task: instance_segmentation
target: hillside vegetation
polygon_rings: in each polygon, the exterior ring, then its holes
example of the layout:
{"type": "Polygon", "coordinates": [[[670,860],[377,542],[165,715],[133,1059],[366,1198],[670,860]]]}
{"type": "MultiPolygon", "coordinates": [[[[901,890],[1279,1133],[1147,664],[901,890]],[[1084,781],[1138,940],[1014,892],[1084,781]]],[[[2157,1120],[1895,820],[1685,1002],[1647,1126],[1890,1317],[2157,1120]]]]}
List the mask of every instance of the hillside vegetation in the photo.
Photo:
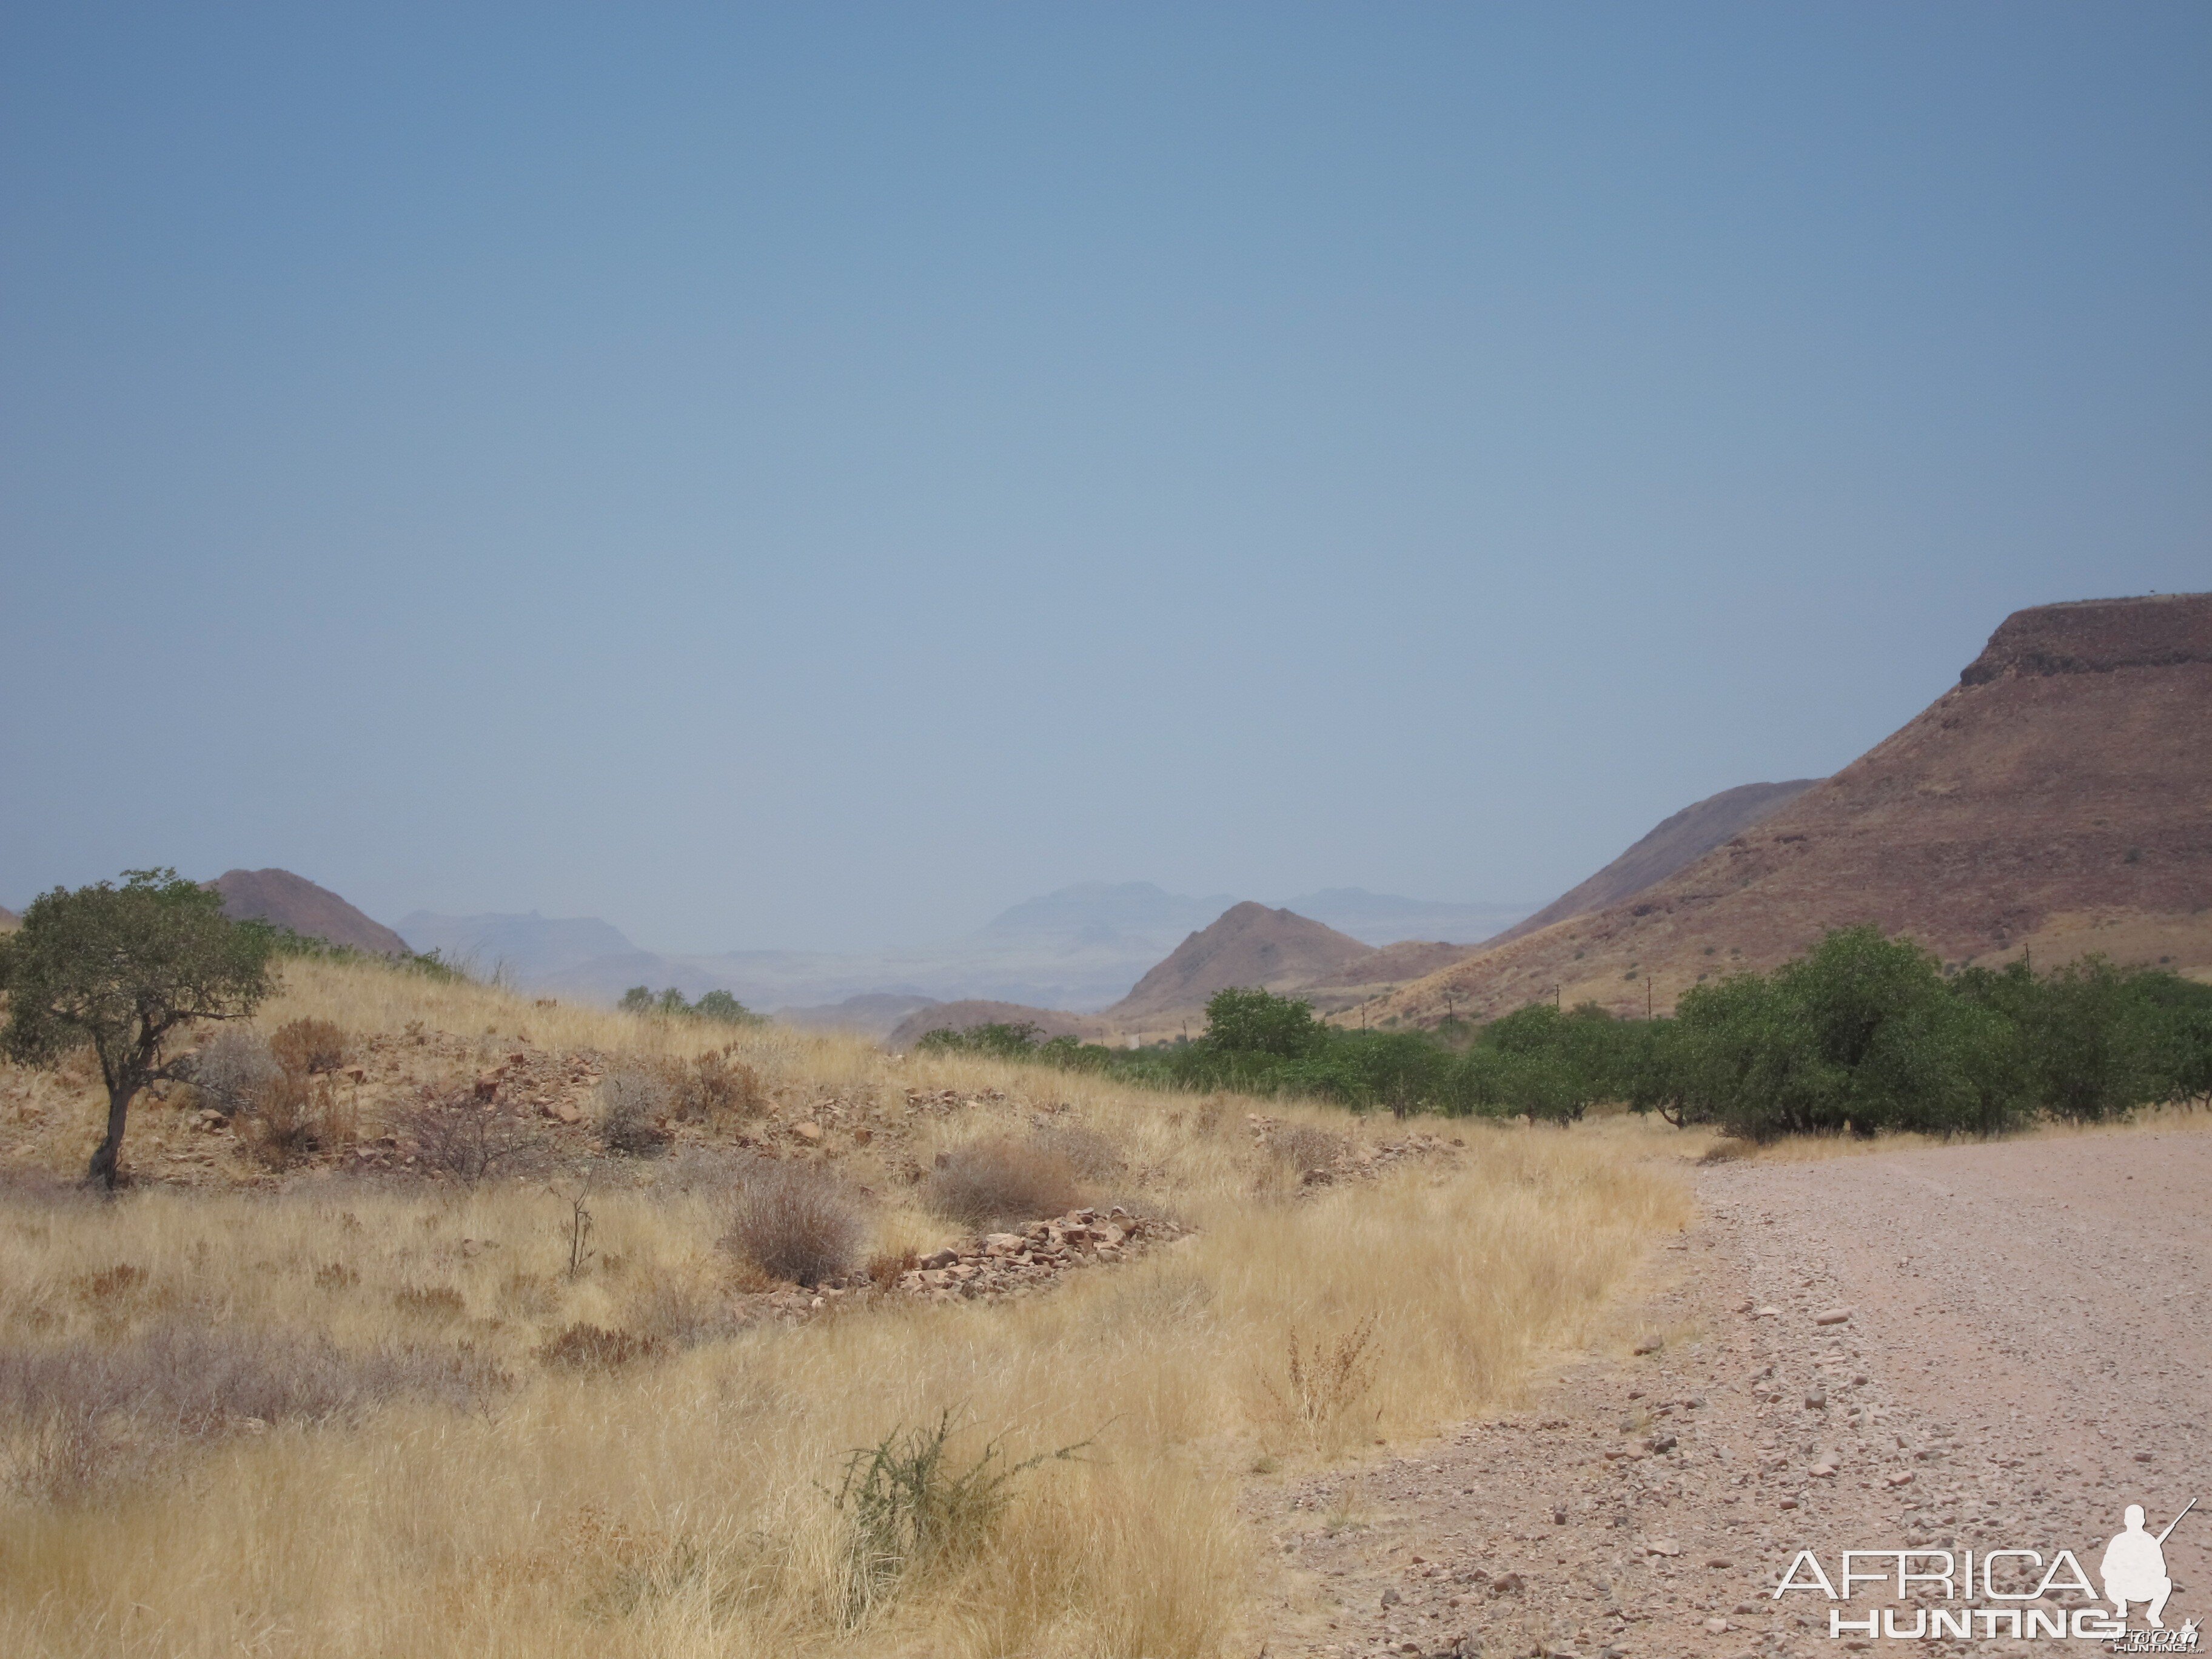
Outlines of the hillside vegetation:
{"type": "Polygon", "coordinates": [[[141,1103],[125,1156],[136,1186],[95,1200],[71,1181],[98,1129],[99,1093],[82,1064],[0,1077],[0,1652],[68,1656],[996,1654],[1207,1656],[1257,1642],[1244,1620],[1263,1568],[1239,1491],[1279,1471],[1357,1456],[1517,1395],[1547,1352],[1585,1337],[1650,1239],[1686,1224],[1687,1200],[1630,1123],[1577,1138],[1486,1123],[1361,1123],[1296,1102],[1173,1091],[961,1052],[893,1059],[859,1041],[684,1016],[596,1011],[362,962],[293,957],[249,1030],[204,1033],[197,1082],[141,1103]],[[1030,1266],[1024,1294],[981,1297],[933,1254],[971,1237],[980,1202],[1030,1266]],[[1072,1204],[1063,1251],[1024,1203],[1072,1204]]]}

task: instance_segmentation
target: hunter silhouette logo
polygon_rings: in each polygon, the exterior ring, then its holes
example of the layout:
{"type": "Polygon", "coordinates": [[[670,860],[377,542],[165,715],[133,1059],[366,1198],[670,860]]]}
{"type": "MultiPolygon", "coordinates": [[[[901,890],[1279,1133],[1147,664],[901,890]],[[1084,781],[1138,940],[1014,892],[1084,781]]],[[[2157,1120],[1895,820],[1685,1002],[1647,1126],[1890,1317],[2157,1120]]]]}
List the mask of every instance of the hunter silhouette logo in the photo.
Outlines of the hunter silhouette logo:
{"type": "Polygon", "coordinates": [[[2107,1600],[2112,1601],[2120,1620],[2126,1620],[2130,1602],[2145,1602],[2147,1623],[2153,1628],[2164,1629],[2161,1615],[2173,1588],[2165,1567],[2163,1543],[2196,1502],[2193,1498],[2154,1539],[2145,1530],[2145,1512],[2142,1505],[2130,1504],[2124,1514],[2124,1530],[2110,1540],[2099,1569],[2107,1600]]]}

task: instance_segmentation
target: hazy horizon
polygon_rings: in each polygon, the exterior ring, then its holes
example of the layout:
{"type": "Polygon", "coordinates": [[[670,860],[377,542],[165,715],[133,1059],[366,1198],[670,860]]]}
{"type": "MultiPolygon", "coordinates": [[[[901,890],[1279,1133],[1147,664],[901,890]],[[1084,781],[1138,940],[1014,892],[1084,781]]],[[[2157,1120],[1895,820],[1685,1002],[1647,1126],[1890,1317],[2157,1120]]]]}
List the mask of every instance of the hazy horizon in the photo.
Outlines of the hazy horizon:
{"type": "Polygon", "coordinates": [[[2054,5],[1000,9],[18,9],[0,64],[0,532],[9,645],[0,654],[0,902],[145,866],[293,869],[371,913],[599,917],[664,951],[896,949],[956,937],[1012,904],[1079,881],[1133,878],[1182,894],[1370,891],[1547,901],[1686,805],[1738,784],[1833,773],[1930,702],[2011,611],[2053,600],[2212,586],[2211,9],[2155,3],[2113,11],[2054,5]]]}

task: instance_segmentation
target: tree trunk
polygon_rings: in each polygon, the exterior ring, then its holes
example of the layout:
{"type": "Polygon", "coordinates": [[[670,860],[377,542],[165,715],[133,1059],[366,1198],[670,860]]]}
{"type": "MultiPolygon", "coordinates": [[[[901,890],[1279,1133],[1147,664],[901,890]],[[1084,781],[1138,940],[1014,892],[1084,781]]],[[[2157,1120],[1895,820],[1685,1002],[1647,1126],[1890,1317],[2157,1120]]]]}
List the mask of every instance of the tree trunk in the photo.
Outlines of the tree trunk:
{"type": "Polygon", "coordinates": [[[108,1089],[109,1103],[106,1134],[92,1158],[88,1171],[88,1180],[112,1189],[118,1184],[119,1156],[131,1101],[137,1091],[136,1085],[111,1085],[108,1089]]]}

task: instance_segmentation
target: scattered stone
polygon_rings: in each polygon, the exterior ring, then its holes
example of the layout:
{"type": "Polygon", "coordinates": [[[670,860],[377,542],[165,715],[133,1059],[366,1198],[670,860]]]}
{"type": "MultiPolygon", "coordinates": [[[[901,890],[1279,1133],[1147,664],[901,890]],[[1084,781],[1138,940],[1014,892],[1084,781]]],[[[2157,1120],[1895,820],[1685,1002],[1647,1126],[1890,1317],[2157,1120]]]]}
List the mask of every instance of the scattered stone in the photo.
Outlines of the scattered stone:
{"type": "Polygon", "coordinates": [[[1671,1558],[1680,1555],[1681,1546],[1674,1538],[1660,1537],[1648,1540],[1644,1546],[1646,1553],[1671,1558]]]}
{"type": "Polygon", "coordinates": [[[1852,1310],[1847,1308],[1833,1308],[1816,1315],[1814,1321],[1816,1326],[1826,1327],[1847,1323],[1852,1316],[1852,1310]]]}
{"type": "Polygon", "coordinates": [[[1399,1605],[1403,1599],[1400,1592],[1394,1587],[1385,1588],[1382,1593],[1380,1600],[1381,1606],[1386,1608],[1399,1605]]]}
{"type": "Polygon", "coordinates": [[[793,1125],[790,1132],[793,1137],[810,1146],[819,1146],[823,1139],[823,1130],[814,1121],[807,1121],[793,1125]]]}

